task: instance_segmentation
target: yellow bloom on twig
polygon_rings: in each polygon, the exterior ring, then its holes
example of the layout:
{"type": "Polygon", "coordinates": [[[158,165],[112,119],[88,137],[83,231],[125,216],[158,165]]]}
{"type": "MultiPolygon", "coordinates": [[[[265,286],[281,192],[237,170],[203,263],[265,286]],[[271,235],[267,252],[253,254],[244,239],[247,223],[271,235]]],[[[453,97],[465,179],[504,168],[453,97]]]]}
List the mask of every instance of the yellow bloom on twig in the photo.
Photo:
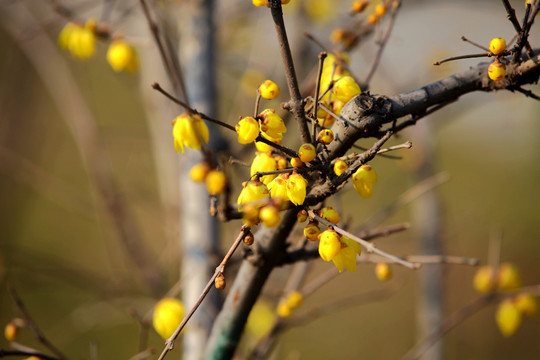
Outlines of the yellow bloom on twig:
{"type": "Polygon", "coordinates": [[[339,272],[343,272],[344,268],[351,272],[356,272],[356,254],[360,255],[362,250],[360,244],[342,235],[341,239],[341,248],[339,252],[332,260],[339,272]]]}
{"type": "Polygon", "coordinates": [[[174,298],[167,297],[162,299],[155,305],[153,315],[153,326],[157,333],[164,339],[168,339],[180,324],[184,315],[184,307],[181,301],[174,298]]]}
{"type": "Polygon", "coordinates": [[[289,176],[287,183],[287,195],[289,199],[293,204],[298,205],[303,204],[306,196],[306,190],[308,183],[306,179],[302,175],[294,173],[289,176]]]}
{"type": "Polygon", "coordinates": [[[193,149],[201,149],[202,140],[203,141],[208,144],[209,136],[209,131],[207,126],[199,114],[192,115],[185,113],[176,118],[173,122],[173,128],[174,146],[176,151],[184,153],[184,147],[186,146],[193,149]]]}
{"type": "Polygon", "coordinates": [[[238,142],[241,144],[248,144],[254,141],[258,137],[260,128],[259,129],[259,124],[257,120],[252,117],[243,117],[238,123],[235,128],[235,129],[238,134],[238,142]]]}
{"type": "Polygon", "coordinates": [[[333,230],[326,230],[321,233],[319,237],[320,241],[318,250],[321,257],[324,261],[329,261],[335,258],[340,252],[342,243],[341,243],[339,234],[333,230]]]}
{"type": "Polygon", "coordinates": [[[373,184],[377,182],[377,175],[371,166],[367,165],[363,165],[352,175],[353,181],[353,185],[356,191],[360,194],[362,198],[370,198],[372,194],[373,190],[373,184]]]}
{"type": "Polygon", "coordinates": [[[115,72],[127,71],[132,73],[136,72],[139,66],[139,61],[137,52],[134,47],[124,40],[123,39],[119,39],[112,42],[109,46],[107,53],[107,60],[115,72]]]}

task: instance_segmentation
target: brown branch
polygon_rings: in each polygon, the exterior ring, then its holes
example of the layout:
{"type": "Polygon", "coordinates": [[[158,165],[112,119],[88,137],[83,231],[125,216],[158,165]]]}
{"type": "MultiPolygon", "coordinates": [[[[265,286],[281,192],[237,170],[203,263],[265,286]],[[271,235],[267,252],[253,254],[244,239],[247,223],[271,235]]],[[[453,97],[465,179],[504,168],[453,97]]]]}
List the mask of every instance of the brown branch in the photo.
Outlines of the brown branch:
{"type": "Polygon", "coordinates": [[[37,351],[14,350],[5,350],[0,348],[0,358],[11,356],[15,356],[20,357],[20,356],[31,357],[36,357],[40,359],[47,360],[60,360],[61,358],[54,357],[41,353],[37,351]]]}
{"type": "Polygon", "coordinates": [[[42,344],[60,359],[64,360],[68,358],[47,339],[43,333],[39,328],[30,315],[21,299],[16,292],[13,286],[8,285],[8,290],[11,297],[13,301],[21,313],[24,319],[26,324],[34,334],[38,341],[42,344]]]}
{"type": "Polygon", "coordinates": [[[161,58],[171,80],[176,93],[184,98],[186,103],[189,104],[189,101],[180,65],[169,40],[166,36],[164,32],[160,27],[159,23],[154,19],[155,13],[154,16],[147,1],[155,1],[153,0],[139,0],[145,17],[155,42],[158,47],[161,58]]]}
{"type": "Polygon", "coordinates": [[[366,88],[369,88],[369,84],[373,75],[374,75],[377,68],[380,63],[381,58],[385,47],[391,34],[397,13],[401,5],[401,1],[397,0],[392,3],[392,9],[390,18],[383,36],[378,45],[379,45],[371,66],[362,85],[366,88]]]}
{"type": "Polygon", "coordinates": [[[270,4],[271,13],[275,26],[285,73],[291,98],[289,105],[296,120],[300,135],[303,143],[310,143],[311,139],[305,116],[303,101],[300,92],[288,39],[283,18],[282,6],[280,1],[272,1],[270,4]]]}
{"type": "Polygon", "coordinates": [[[158,360],[162,360],[170,350],[174,349],[174,343],[182,330],[195,312],[199,307],[210,290],[214,286],[214,282],[217,276],[223,274],[226,265],[235,251],[248,233],[250,233],[249,227],[243,226],[238,236],[231,246],[218,267],[216,267],[215,271],[199,297],[188,313],[186,315],[173,334],[166,340],[166,344],[158,360]]]}
{"type": "Polygon", "coordinates": [[[521,55],[521,51],[525,45],[525,47],[530,58],[534,58],[534,52],[527,39],[528,35],[523,30],[516,16],[515,11],[508,0],[502,0],[505,7],[507,13],[507,17],[513,25],[515,30],[518,35],[518,40],[513,50],[514,55],[512,60],[514,63],[518,61],[521,55]]]}

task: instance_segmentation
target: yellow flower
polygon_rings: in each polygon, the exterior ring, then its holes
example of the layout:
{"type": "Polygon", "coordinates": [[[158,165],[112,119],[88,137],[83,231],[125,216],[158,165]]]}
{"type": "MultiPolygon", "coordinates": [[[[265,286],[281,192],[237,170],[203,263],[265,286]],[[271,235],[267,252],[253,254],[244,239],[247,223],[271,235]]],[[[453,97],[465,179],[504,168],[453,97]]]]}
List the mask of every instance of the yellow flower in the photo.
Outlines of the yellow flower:
{"type": "Polygon", "coordinates": [[[94,55],[96,48],[96,37],[94,31],[94,23],[90,22],[84,27],[74,23],[69,23],[65,25],[58,38],[58,43],[61,48],[69,50],[72,55],[81,59],[86,59],[94,55]]]}
{"type": "Polygon", "coordinates": [[[511,299],[506,299],[500,303],[496,312],[496,321],[499,328],[502,334],[506,337],[508,337],[515,333],[515,332],[519,327],[522,320],[522,316],[520,312],[514,304],[511,299]]]}
{"type": "Polygon", "coordinates": [[[265,184],[259,181],[249,181],[245,183],[245,184],[237,200],[237,205],[243,205],[251,203],[256,203],[260,202],[260,204],[252,204],[257,207],[261,207],[265,205],[261,200],[268,198],[269,194],[268,190],[265,184]]]}
{"type": "Polygon", "coordinates": [[[279,223],[280,219],[279,209],[276,207],[272,205],[267,205],[263,207],[262,207],[259,212],[259,217],[262,222],[266,227],[271,228],[275,227],[278,223],[279,223]]]}
{"type": "Polygon", "coordinates": [[[65,50],[69,50],[70,38],[74,31],[75,31],[81,27],[73,22],[69,22],[64,26],[59,35],[58,40],[58,44],[61,49],[65,50]]]}
{"type": "Polygon", "coordinates": [[[292,308],[290,309],[294,309],[298,307],[302,304],[303,300],[303,294],[298,291],[293,291],[288,294],[285,299],[286,303],[292,308]]]}
{"type": "Polygon", "coordinates": [[[498,290],[505,291],[511,291],[521,287],[521,278],[518,269],[513,264],[509,263],[504,263],[499,266],[498,273],[497,284],[498,290]]]}
{"type": "Polygon", "coordinates": [[[287,168],[287,167],[289,163],[287,159],[283,156],[279,155],[275,155],[274,157],[276,161],[277,165],[277,169],[280,170],[287,168]]]}
{"type": "Polygon", "coordinates": [[[302,210],[297,213],[297,221],[301,223],[306,221],[308,217],[307,211],[306,210],[302,210]]]}
{"type": "MultiPolygon", "coordinates": [[[[277,163],[273,156],[269,153],[257,153],[251,164],[250,175],[253,177],[256,173],[261,172],[269,172],[277,170],[277,163]]],[[[270,183],[276,176],[276,173],[271,175],[265,175],[260,178],[263,183],[266,184],[270,183]]]]}
{"type": "Polygon", "coordinates": [[[340,253],[342,243],[341,243],[339,234],[333,230],[326,230],[321,233],[319,237],[320,241],[318,250],[321,257],[324,261],[330,261],[340,253]]]}
{"type": "Polygon", "coordinates": [[[265,132],[269,136],[274,139],[277,138],[281,139],[283,133],[287,132],[287,130],[283,120],[279,115],[277,115],[273,109],[266,109],[259,115],[261,118],[261,130],[265,132]]]}
{"type": "Polygon", "coordinates": [[[334,224],[338,224],[341,219],[339,214],[336,210],[331,207],[325,207],[320,210],[319,211],[319,216],[320,216],[326,220],[334,224]]]}
{"type": "Polygon", "coordinates": [[[376,276],[379,280],[384,281],[389,280],[392,276],[392,271],[390,267],[387,263],[381,262],[380,262],[376,264],[375,271],[376,276]]]}
{"type": "Polygon", "coordinates": [[[310,241],[315,241],[317,240],[320,233],[320,230],[317,223],[315,222],[310,221],[305,227],[303,231],[304,236],[310,241]]]}
{"type": "Polygon", "coordinates": [[[491,266],[482,266],[477,270],[473,279],[473,288],[480,293],[485,294],[490,292],[494,290],[495,286],[495,277],[493,269],[491,266]]]}
{"type": "Polygon", "coordinates": [[[319,132],[319,133],[316,140],[320,143],[326,145],[330,144],[333,140],[334,138],[334,134],[332,130],[328,129],[324,129],[319,132]]]}
{"type": "Polygon", "coordinates": [[[514,303],[517,309],[523,314],[529,316],[535,316],[538,312],[538,305],[536,297],[535,297],[529,293],[520,293],[514,298],[514,303]]]}
{"type": "Polygon", "coordinates": [[[174,298],[165,297],[159,301],[154,308],[153,317],[153,326],[157,333],[164,339],[168,339],[174,332],[183,319],[184,313],[184,306],[180,301],[174,298]]]}
{"type": "Polygon", "coordinates": [[[269,190],[270,190],[270,194],[271,198],[276,199],[280,199],[284,201],[288,201],[289,199],[287,192],[287,174],[281,174],[275,178],[267,185],[269,190]]]}
{"type": "Polygon", "coordinates": [[[277,314],[281,317],[285,318],[290,316],[292,312],[292,308],[290,306],[286,301],[287,300],[283,300],[278,303],[277,312],[277,314]]]}
{"type": "MultiPolygon", "coordinates": [[[[277,84],[270,80],[265,80],[260,86],[258,90],[262,97],[269,100],[276,98],[279,94],[280,90],[277,84]]],[[[262,4],[260,5],[255,5],[258,6],[266,5],[267,4],[262,4]]]]}
{"type": "Polygon", "coordinates": [[[299,168],[304,166],[305,165],[301,159],[296,157],[290,160],[291,166],[293,166],[295,168],[299,168]]]}
{"type": "Polygon", "coordinates": [[[506,73],[506,69],[505,65],[501,63],[497,60],[496,60],[488,66],[488,75],[491,80],[495,81],[499,81],[503,79],[505,77],[506,73]]]}
{"type": "Polygon", "coordinates": [[[138,55],[134,47],[124,40],[123,39],[119,39],[112,42],[109,46],[107,53],[107,60],[115,72],[125,71],[130,72],[136,72],[139,66],[138,55]]]}
{"type": "Polygon", "coordinates": [[[248,334],[252,334],[256,337],[261,337],[269,333],[275,321],[275,313],[272,307],[267,303],[261,300],[259,300],[253,307],[253,308],[249,315],[246,325],[246,329],[248,334]]]}
{"type": "Polygon", "coordinates": [[[331,259],[339,272],[343,272],[344,268],[351,272],[356,272],[356,254],[360,255],[362,250],[360,244],[342,235],[341,239],[341,248],[338,254],[331,259]]]}
{"type": "Polygon", "coordinates": [[[316,158],[316,149],[314,145],[310,143],[302,144],[298,152],[299,157],[302,162],[309,162],[316,158]]]}
{"type": "Polygon", "coordinates": [[[350,76],[343,76],[337,80],[332,90],[337,99],[342,102],[346,103],[355,96],[360,94],[361,90],[359,86],[354,79],[350,76]]]}
{"type": "Polygon", "coordinates": [[[371,197],[373,190],[373,184],[377,182],[377,175],[370,165],[363,165],[352,175],[353,181],[353,185],[356,191],[360,194],[362,198],[367,198],[371,197]]]}
{"type": "Polygon", "coordinates": [[[220,170],[210,170],[207,175],[205,179],[207,190],[210,195],[217,195],[224,191],[227,183],[226,176],[224,172],[220,170]]]}
{"type": "Polygon", "coordinates": [[[208,144],[209,135],[209,131],[206,125],[200,115],[191,115],[184,113],[176,118],[173,122],[173,132],[175,151],[184,153],[184,146],[194,149],[201,149],[201,140],[208,144]]]}
{"type": "Polygon", "coordinates": [[[303,204],[306,196],[306,188],[308,184],[307,180],[303,176],[299,174],[294,173],[289,176],[287,183],[287,195],[289,199],[293,204],[298,205],[303,204]]]}
{"type": "Polygon", "coordinates": [[[238,142],[241,144],[247,144],[252,142],[258,137],[259,133],[259,122],[252,117],[243,117],[236,126],[235,129],[238,134],[238,142]]]}
{"type": "Polygon", "coordinates": [[[506,48],[506,42],[504,38],[492,38],[489,44],[489,48],[491,52],[495,55],[498,55],[502,53],[506,48]]]}
{"type": "Polygon", "coordinates": [[[343,160],[337,160],[334,165],[334,173],[338,176],[339,176],[345,172],[348,168],[349,167],[347,163],[343,160]]]}
{"type": "Polygon", "coordinates": [[[210,167],[207,163],[203,162],[201,163],[195,164],[190,170],[189,175],[191,179],[195,182],[204,182],[209,171],[210,171],[210,167]]]}
{"type": "Polygon", "coordinates": [[[18,333],[18,328],[15,322],[11,321],[5,326],[4,331],[4,335],[7,341],[11,342],[16,341],[18,333]]]}

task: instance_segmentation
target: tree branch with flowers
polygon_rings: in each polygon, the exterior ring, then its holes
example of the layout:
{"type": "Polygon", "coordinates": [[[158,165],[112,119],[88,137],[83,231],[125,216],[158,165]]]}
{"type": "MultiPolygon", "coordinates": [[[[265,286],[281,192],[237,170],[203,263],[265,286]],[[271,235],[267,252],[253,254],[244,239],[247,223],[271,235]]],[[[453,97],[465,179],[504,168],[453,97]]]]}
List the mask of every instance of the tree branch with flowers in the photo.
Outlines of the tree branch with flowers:
{"type": "MultiPolygon", "coordinates": [[[[189,322],[213,288],[228,291],[223,306],[218,310],[203,355],[210,359],[231,359],[236,354],[249,317],[270,276],[277,268],[290,265],[298,270],[288,281],[278,299],[271,331],[250,353],[252,359],[268,357],[279,332],[294,324],[295,312],[314,291],[345,271],[355,272],[359,265],[374,264],[377,278],[385,282],[393,276],[391,265],[417,271],[424,264],[478,265],[477,259],[450,255],[404,255],[395,253],[389,246],[376,247],[375,239],[408,230],[410,226],[401,224],[375,229],[376,223],[369,223],[369,228],[355,231],[355,218],[345,222],[346,213],[327,204],[328,200],[337,197],[351,184],[360,199],[369,199],[377,190],[378,175],[372,161],[391,151],[402,151],[404,157],[414,144],[409,141],[392,147],[386,144],[422,119],[459,101],[462,96],[475,92],[518,91],[535,100],[539,96],[522,86],[537,83],[540,77],[540,50],[533,48],[529,38],[540,4],[538,0],[525,2],[526,11],[520,24],[509,1],[501,1],[515,30],[515,43],[496,36],[482,54],[454,56],[438,61],[436,65],[458,60],[485,57],[489,59],[446,78],[394,96],[371,93],[371,83],[404,2],[398,0],[352,1],[350,25],[334,30],[331,37],[336,43],[335,49],[321,49],[316,75],[301,82],[293,58],[282,8],[290,2],[283,0],[253,0],[252,4],[272,19],[288,89],[288,96],[270,79],[263,80],[257,90],[254,114],[243,115],[235,122],[213,117],[191,106],[186,95],[190,90],[183,82],[181,68],[168,38],[151,13],[148,0],[141,1],[139,5],[148,23],[174,90],[170,92],[156,82],[151,85],[157,96],[163,95],[184,110],[173,120],[171,145],[178,154],[200,150],[203,160],[188,170],[192,181],[206,185],[209,198],[192,200],[206,204],[210,213],[223,221],[238,224],[239,233],[194,304],[183,304],[172,296],[163,296],[153,307],[152,325],[166,343],[158,359],[166,357],[183,331],[189,331],[189,322]],[[386,19],[387,25],[364,81],[360,82],[351,69],[349,55],[343,51],[354,49],[386,19]],[[256,149],[247,174],[207,144],[213,135],[208,123],[213,123],[220,132],[232,135],[246,152],[256,149]],[[308,274],[307,263],[319,257],[336,267],[310,285],[301,287],[308,274]],[[244,251],[234,274],[225,272],[234,265],[233,255],[239,248],[244,251]],[[290,135],[288,119],[295,119],[300,145],[290,135]],[[267,101],[282,99],[281,108],[263,108],[267,101]],[[357,153],[359,139],[370,145],[357,153]]],[[[506,292],[522,289],[517,268],[497,259],[478,271],[473,284],[482,297],[463,308],[406,354],[404,358],[416,358],[448,331],[468,317],[496,300],[501,302],[496,314],[497,324],[505,336],[513,335],[521,323],[521,317],[536,314],[538,288],[510,295],[506,292]]],[[[141,65],[136,47],[105,24],[91,19],[82,24],[70,20],[59,34],[58,45],[77,59],[88,59],[95,54],[98,39],[108,44],[106,59],[115,72],[136,73],[141,65]]],[[[134,231],[121,202],[108,202],[110,215],[118,224],[129,248],[140,241],[131,235],[134,231]]],[[[142,266],[141,275],[156,297],[161,288],[155,279],[159,274],[142,252],[132,250],[128,253],[142,266]]],[[[102,198],[121,198],[100,181],[110,176],[96,165],[96,182],[102,185],[102,198]]],[[[367,293],[365,299],[377,301],[399,290],[389,288],[381,292],[367,293]]],[[[14,344],[18,326],[11,322],[5,337],[14,344]]],[[[0,357],[34,352],[19,349],[11,352],[0,350],[0,357]]],[[[149,318],[139,317],[141,326],[149,326],[149,318]]],[[[428,190],[444,181],[437,177],[428,190]]],[[[145,357],[151,355],[143,348],[140,354],[145,357]]],[[[321,44],[312,34],[307,36],[321,44]]],[[[298,322],[308,321],[299,316],[298,322]]]]}

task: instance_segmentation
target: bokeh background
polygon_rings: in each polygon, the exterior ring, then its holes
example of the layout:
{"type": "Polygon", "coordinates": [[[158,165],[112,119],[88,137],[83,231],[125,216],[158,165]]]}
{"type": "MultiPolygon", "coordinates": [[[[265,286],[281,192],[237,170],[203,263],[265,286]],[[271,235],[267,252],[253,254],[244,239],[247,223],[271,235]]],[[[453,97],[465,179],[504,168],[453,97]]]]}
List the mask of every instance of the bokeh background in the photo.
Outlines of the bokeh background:
{"type": "MultiPolygon", "coordinates": [[[[105,61],[106,42],[100,43],[95,57],[82,63],[56,48],[52,58],[50,49],[66,20],[47,2],[2,2],[0,10],[0,325],[20,315],[6,291],[9,283],[16,289],[36,322],[55,345],[74,358],[129,358],[137,353],[139,328],[132,312],[148,313],[157,298],[143,286],[108,217],[100,211],[95,191],[61,107],[74,99],[71,94],[54,95],[35,64],[39,63],[60,82],[67,77],[75,81],[98,128],[101,147],[110,157],[115,181],[141,234],[147,254],[163,273],[162,282],[171,287],[178,279],[181,257],[178,242],[178,203],[183,191],[174,187],[174,174],[181,172],[170,134],[172,117],[156,119],[152,114],[164,110],[152,108],[148,98],[162,96],[147,89],[153,80],[169,86],[162,73],[151,72],[161,65],[137,1],[119,2],[110,17],[113,28],[124,32],[138,45],[143,70],[138,74],[116,74],[105,61]],[[169,148],[164,156],[157,149],[160,144],[169,148]]],[[[420,167],[425,159],[432,161],[433,173],[446,172],[450,178],[434,190],[440,209],[440,235],[443,254],[477,258],[486,263],[490,238],[502,233],[501,261],[517,264],[525,285],[539,284],[540,156],[540,103],[521,94],[505,92],[469,94],[402,133],[392,144],[413,141],[412,149],[398,151],[401,160],[378,158],[371,162],[380,177],[370,200],[358,198],[350,184],[333,203],[356,231],[363,222],[421,180],[420,167]]],[[[276,348],[275,359],[321,359],[338,358],[399,359],[418,339],[418,278],[429,266],[415,272],[394,265],[394,277],[388,284],[376,280],[372,264],[361,264],[356,273],[344,273],[307,298],[303,306],[306,310],[344,298],[390,287],[398,289],[386,299],[367,304],[342,307],[283,333],[276,348]]],[[[463,60],[435,67],[431,63],[448,56],[480,52],[459,38],[463,35],[486,46],[492,37],[512,38],[513,30],[500,1],[410,1],[404,1],[370,92],[393,96],[466,69],[480,60],[463,60]]],[[[282,96],[267,106],[279,107],[279,102],[286,100],[286,86],[269,13],[265,8],[254,8],[248,0],[216,2],[219,119],[232,124],[253,110],[255,88],[262,79],[272,78],[282,87],[282,96]]],[[[444,336],[444,359],[530,359],[540,352],[540,319],[528,317],[514,336],[505,339],[495,325],[493,304],[477,313],[444,336]]],[[[313,70],[320,48],[302,35],[308,30],[331,49],[330,32],[350,19],[348,0],[292,0],[285,15],[298,73],[306,79],[313,70]]],[[[443,306],[445,317],[477,298],[471,283],[476,268],[446,264],[442,269],[443,306]]],[[[377,241],[378,246],[397,255],[420,254],[418,209],[414,202],[398,209],[379,225],[410,223],[411,230],[377,241]]],[[[375,42],[385,27],[384,22],[372,36],[351,52],[351,68],[360,79],[365,76],[377,48],[375,42]]],[[[89,0],[65,3],[80,19],[103,16],[103,1],[89,0]]],[[[277,269],[265,289],[265,299],[272,305],[290,268],[277,269]]],[[[241,224],[237,221],[221,225],[221,245],[226,251],[241,224]]],[[[231,133],[222,135],[232,142],[231,153],[250,162],[252,150],[242,150],[231,133]]],[[[308,279],[312,279],[333,265],[315,260],[308,279]]],[[[284,143],[294,149],[300,144],[292,122],[284,143]]],[[[40,348],[28,330],[23,330],[19,342],[40,348]]],[[[248,171],[239,167],[234,175],[239,179],[233,190],[238,193],[248,171]]],[[[149,345],[160,351],[163,340],[151,332],[149,345]]],[[[539,32],[533,29],[531,39],[533,47],[540,46],[539,32]]],[[[511,1],[520,17],[524,10],[522,1],[511,1]]],[[[181,20],[182,0],[172,5],[181,20]]],[[[172,104],[162,101],[169,111],[181,111],[172,104]]],[[[370,146],[371,140],[362,140],[361,146],[370,146]]],[[[539,86],[528,87],[539,94],[539,86]]],[[[2,338],[1,348],[9,346],[2,338]]]]}

